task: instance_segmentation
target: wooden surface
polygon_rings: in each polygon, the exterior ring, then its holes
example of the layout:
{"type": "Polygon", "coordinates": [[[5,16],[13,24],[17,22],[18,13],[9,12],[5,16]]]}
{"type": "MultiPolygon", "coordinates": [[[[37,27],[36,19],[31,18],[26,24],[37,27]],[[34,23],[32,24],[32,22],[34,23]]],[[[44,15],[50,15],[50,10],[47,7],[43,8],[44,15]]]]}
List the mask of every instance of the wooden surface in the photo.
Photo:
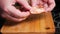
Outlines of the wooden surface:
{"type": "Polygon", "coordinates": [[[35,34],[39,33],[38,34],[42,33],[46,34],[50,33],[54,33],[55,32],[55,28],[53,20],[51,13],[52,12],[47,12],[49,13],[43,13],[39,15],[32,15],[27,19],[19,23],[16,23],[10,22],[10,25],[9,22],[6,22],[3,26],[1,30],[1,32],[4,34],[10,33],[13,34],[11,33],[16,34],[18,33],[19,34],[24,34],[22,33],[27,34],[33,34],[31,33],[35,34]]]}

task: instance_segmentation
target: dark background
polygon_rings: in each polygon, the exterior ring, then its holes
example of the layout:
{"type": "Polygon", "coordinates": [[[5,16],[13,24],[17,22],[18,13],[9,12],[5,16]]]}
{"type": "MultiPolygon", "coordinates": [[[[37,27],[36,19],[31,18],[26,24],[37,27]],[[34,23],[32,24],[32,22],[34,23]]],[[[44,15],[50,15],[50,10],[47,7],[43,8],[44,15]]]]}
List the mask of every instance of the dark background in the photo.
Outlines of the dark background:
{"type": "MultiPolygon", "coordinates": [[[[53,15],[54,22],[56,29],[56,34],[60,33],[60,0],[55,0],[56,4],[56,6],[52,12],[52,17],[53,15]]],[[[5,21],[5,19],[0,16],[0,30],[5,21]]]]}
{"type": "Polygon", "coordinates": [[[56,34],[60,33],[60,0],[55,0],[56,4],[56,6],[52,12],[53,17],[56,29],[56,34]]]}

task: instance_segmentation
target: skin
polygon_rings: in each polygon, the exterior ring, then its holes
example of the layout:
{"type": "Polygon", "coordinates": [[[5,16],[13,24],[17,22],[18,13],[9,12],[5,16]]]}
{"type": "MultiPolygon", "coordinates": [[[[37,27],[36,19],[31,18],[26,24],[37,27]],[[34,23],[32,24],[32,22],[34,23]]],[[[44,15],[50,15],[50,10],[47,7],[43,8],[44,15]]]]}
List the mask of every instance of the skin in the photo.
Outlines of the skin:
{"type": "Polygon", "coordinates": [[[17,9],[13,6],[16,2],[22,5],[28,10],[32,9],[31,8],[31,7],[26,0],[7,0],[3,1],[5,0],[0,0],[0,7],[5,11],[1,11],[3,12],[1,15],[2,17],[7,19],[8,20],[16,22],[19,22],[26,19],[30,14],[30,12],[28,11],[22,12],[21,10],[17,9]]]}
{"type": "Polygon", "coordinates": [[[34,0],[36,1],[32,0],[32,6],[38,6],[40,3],[40,5],[44,5],[45,12],[46,11],[52,11],[54,9],[55,5],[55,1],[53,0],[34,0]]]}
{"type": "Polygon", "coordinates": [[[1,15],[2,17],[7,19],[8,20],[16,22],[19,22],[26,19],[30,14],[30,13],[31,12],[27,11],[22,12],[21,10],[17,9],[13,6],[16,2],[22,5],[23,7],[24,5],[24,8],[28,10],[32,9],[32,7],[35,7],[39,5],[43,5],[46,12],[47,11],[52,11],[55,6],[55,1],[53,0],[31,0],[32,3],[30,4],[33,6],[30,6],[28,2],[26,1],[28,0],[7,0],[3,1],[5,0],[0,0],[0,7],[5,11],[1,11],[3,12],[1,15]]]}

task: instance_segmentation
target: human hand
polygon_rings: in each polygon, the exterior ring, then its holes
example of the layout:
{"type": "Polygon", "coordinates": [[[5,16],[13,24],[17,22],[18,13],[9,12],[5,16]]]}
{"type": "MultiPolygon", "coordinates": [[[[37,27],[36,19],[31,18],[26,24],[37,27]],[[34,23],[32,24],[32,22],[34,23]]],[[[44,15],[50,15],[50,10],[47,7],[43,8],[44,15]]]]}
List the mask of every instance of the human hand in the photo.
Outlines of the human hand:
{"type": "Polygon", "coordinates": [[[18,22],[26,19],[30,14],[30,13],[31,12],[27,11],[22,12],[21,10],[17,9],[13,6],[16,2],[22,5],[28,10],[32,9],[31,8],[27,2],[26,0],[0,0],[0,6],[4,11],[3,10],[1,15],[3,15],[1,16],[7,19],[8,20],[18,22]]]}
{"type": "Polygon", "coordinates": [[[46,11],[52,11],[54,8],[56,4],[55,5],[55,0],[42,0],[46,11]]]}
{"type": "Polygon", "coordinates": [[[31,2],[32,8],[30,11],[32,14],[39,14],[44,12],[46,10],[44,9],[42,4],[40,4],[40,0],[31,0],[32,4],[31,2]]]}
{"type": "Polygon", "coordinates": [[[43,5],[46,12],[47,11],[52,11],[55,6],[55,1],[53,0],[36,0],[34,1],[32,0],[32,6],[34,6],[43,5]]]}

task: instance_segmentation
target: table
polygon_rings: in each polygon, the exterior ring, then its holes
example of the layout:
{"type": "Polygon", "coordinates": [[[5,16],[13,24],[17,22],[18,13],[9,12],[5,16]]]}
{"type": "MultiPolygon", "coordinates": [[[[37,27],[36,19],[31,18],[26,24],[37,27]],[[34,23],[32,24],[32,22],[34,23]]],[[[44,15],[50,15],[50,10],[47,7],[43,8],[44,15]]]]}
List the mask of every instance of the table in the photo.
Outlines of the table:
{"type": "Polygon", "coordinates": [[[6,22],[3,26],[1,30],[2,34],[54,34],[55,32],[55,28],[54,23],[51,12],[46,12],[48,13],[42,13],[38,15],[34,15],[28,16],[30,17],[25,20],[19,23],[15,23],[11,22],[10,23],[6,22]]]}

